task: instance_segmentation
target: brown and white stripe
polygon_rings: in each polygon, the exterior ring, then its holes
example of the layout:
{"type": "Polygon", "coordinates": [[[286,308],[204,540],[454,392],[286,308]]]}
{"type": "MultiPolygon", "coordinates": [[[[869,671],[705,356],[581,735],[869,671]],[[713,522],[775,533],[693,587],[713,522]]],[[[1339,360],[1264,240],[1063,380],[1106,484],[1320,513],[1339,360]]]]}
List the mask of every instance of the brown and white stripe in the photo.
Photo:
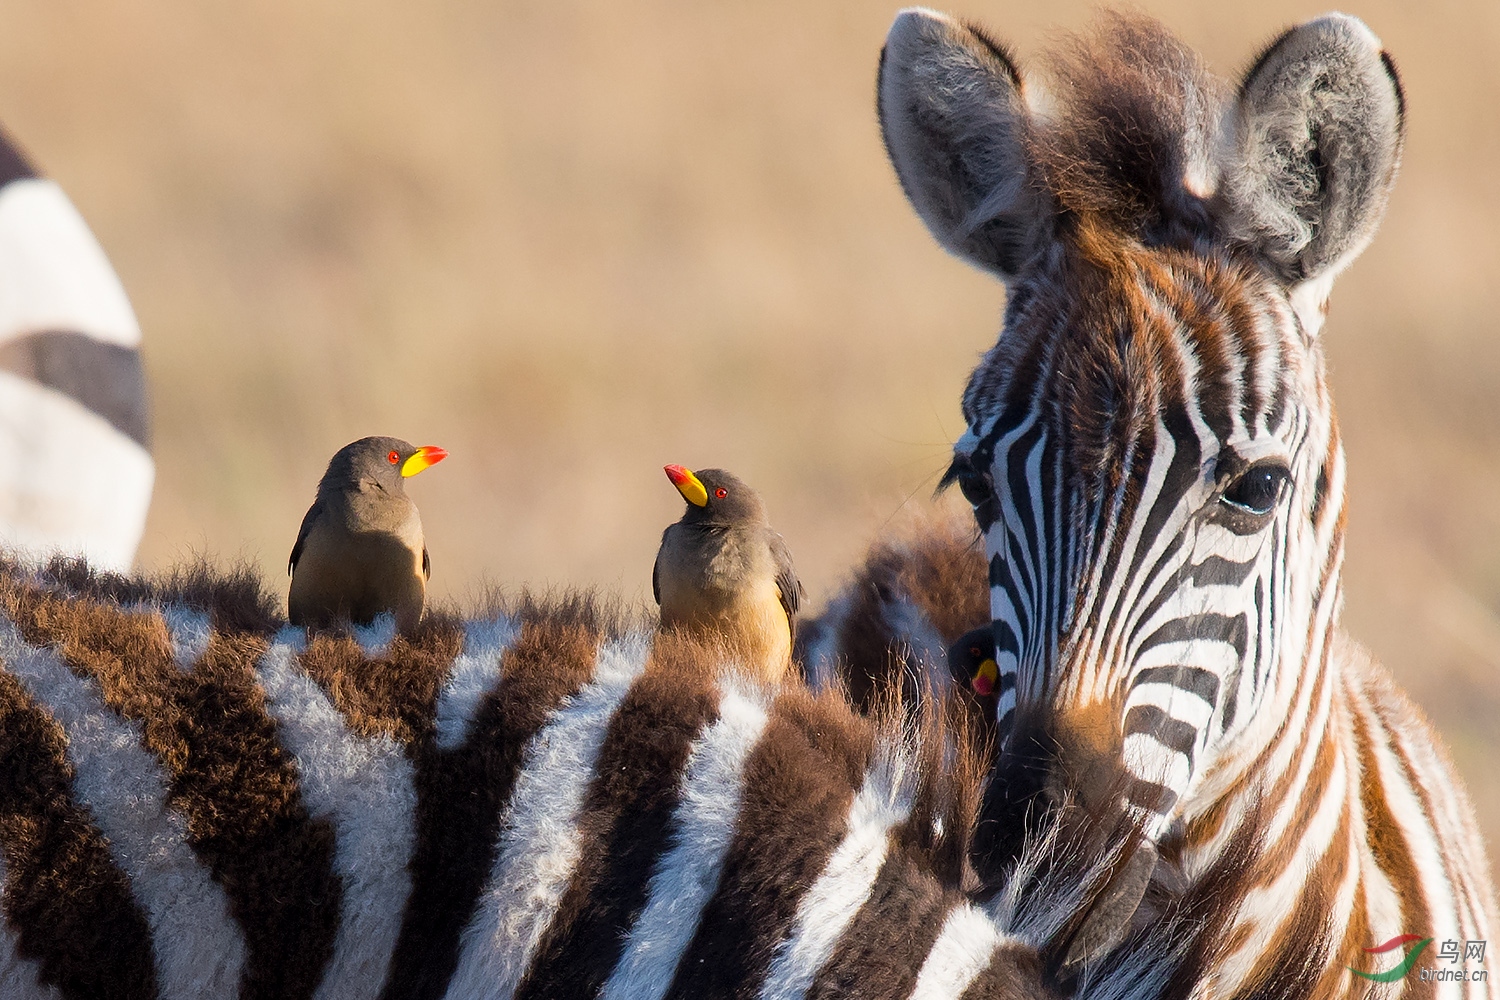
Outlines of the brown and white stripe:
{"type": "MultiPolygon", "coordinates": [[[[975,767],[962,764],[962,739],[912,721],[870,722],[838,698],[789,685],[775,691],[720,665],[715,651],[617,625],[585,601],[523,605],[467,623],[436,617],[370,656],[354,638],[243,624],[223,594],[189,594],[182,604],[134,584],[123,602],[94,580],[4,567],[0,572],[0,977],[6,997],[314,997],[869,997],[1048,996],[1058,989],[1055,932],[1069,917],[1028,923],[967,896],[963,858],[978,792],[975,767]]],[[[1055,868],[1022,895],[1082,906],[1100,865],[1055,868]]],[[[1170,933],[1110,961],[1173,970],[1186,955],[1170,933]]],[[[1100,982],[1069,980],[1084,995],[1115,996],[1100,982]]]]}

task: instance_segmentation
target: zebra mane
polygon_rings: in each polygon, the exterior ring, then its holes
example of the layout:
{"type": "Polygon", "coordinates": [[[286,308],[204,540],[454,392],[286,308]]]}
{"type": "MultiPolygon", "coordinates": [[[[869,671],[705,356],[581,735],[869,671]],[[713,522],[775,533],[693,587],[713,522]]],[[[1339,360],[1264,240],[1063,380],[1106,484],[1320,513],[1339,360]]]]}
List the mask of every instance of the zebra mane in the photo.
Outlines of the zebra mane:
{"type": "Polygon", "coordinates": [[[1051,192],[1065,211],[1097,220],[1152,245],[1177,239],[1183,224],[1205,232],[1210,222],[1204,199],[1214,181],[1214,161],[1227,88],[1194,53],[1158,22],[1138,12],[1102,11],[1087,33],[1067,35],[1047,56],[1050,106],[1038,118],[1029,145],[1051,192]]]}

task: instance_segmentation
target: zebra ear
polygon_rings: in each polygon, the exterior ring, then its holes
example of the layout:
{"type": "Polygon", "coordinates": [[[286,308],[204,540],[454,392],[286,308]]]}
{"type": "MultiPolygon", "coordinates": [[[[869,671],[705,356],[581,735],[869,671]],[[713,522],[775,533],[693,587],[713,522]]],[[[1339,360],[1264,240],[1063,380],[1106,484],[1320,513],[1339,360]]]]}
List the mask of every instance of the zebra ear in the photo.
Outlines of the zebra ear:
{"type": "Polygon", "coordinates": [[[1395,67],[1376,36],[1357,18],[1335,12],[1289,30],[1268,47],[1244,77],[1232,115],[1231,161],[1224,175],[1235,237],[1257,247],[1267,262],[1290,286],[1321,278],[1323,296],[1329,281],[1366,247],[1383,215],[1400,157],[1404,132],[1404,98],[1395,67]]]}
{"type": "Polygon", "coordinates": [[[1040,247],[1050,215],[1030,182],[1023,145],[1028,122],[1020,75],[1002,46],[944,14],[913,7],[898,14],[882,51],[878,88],[879,115],[887,151],[908,198],[937,240],[948,250],[1008,280],[1016,275],[1040,247]]]}

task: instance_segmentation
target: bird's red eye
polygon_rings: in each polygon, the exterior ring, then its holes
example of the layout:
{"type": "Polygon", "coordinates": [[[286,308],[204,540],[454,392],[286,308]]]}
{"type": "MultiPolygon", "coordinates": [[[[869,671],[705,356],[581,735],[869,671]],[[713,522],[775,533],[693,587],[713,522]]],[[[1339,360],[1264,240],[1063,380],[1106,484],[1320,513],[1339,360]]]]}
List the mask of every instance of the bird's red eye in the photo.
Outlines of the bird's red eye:
{"type": "Polygon", "coordinates": [[[720,487],[715,490],[715,494],[716,498],[722,499],[727,496],[727,489],[720,487]]]}
{"type": "Polygon", "coordinates": [[[397,451],[393,450],[389,452],[387,457],[389,462],[394,465],[398,463],[399,455],[397,451]]]}

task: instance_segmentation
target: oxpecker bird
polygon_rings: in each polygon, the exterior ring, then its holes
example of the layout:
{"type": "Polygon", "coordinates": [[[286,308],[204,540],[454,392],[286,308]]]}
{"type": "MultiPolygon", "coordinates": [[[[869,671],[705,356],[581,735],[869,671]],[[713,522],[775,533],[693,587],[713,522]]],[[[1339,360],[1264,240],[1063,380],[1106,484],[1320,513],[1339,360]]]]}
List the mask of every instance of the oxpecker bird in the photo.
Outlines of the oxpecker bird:
{"type": "Polygon", "coordinates": [[[763,501],[755,491],[728,472],[714,468],[694,472],[677,465],[667,465],[664,472],[688,503],[683,517],[665,530],[653,571],[653,592],[660,607],[662,628],[690,631],[726,642],[747,657],[746,665],[770,681],[780,681],[789,666],[797,612],[804,595],[784,539],[769,525],[763,501]]]}
{"type": "MultiPolygon", "coordinates": [[[[997,734],[999,704],[1003,694],[1012,690],[1015,674],[1007,674],[1002,677],[998,668],[996,646],[992,625],[986,625],[962,635],[949,649],[947,655],[948,664],[955,687],[968,693],[967,697],[974,711],[971,717],[976,720],[978,730],[993,740],[997,734]]],[[[1006,703],[1014,705],[1013,695],[1006,703]]]]}
{"type": "Polygon", "coordinates": [[[430,565],[418,509],[403,489],[405,481],[446,457],[446,450],[435,446],[415,447],[400,439],[368,436],[345,446],[333,456],[319,484],[315,500],[304,517],[288,563],[291,580],[288,604],[289,618],[294,625],[318,628],[344,620],[366,625],[381,613],[392,612],[399,630],[415,627],[423,612],[430,565]]]}

